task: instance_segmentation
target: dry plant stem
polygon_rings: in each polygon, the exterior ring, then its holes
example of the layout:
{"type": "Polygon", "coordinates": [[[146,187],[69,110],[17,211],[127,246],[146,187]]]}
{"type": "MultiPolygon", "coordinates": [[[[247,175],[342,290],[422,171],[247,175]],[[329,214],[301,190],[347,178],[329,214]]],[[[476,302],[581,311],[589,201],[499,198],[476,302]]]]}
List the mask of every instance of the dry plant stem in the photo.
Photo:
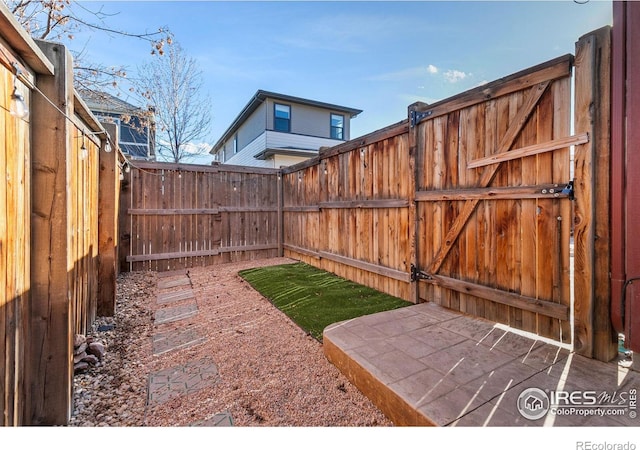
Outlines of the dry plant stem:
{"type": "Polygon", "coordinates": [[[237,275],[238,271],[247,268],[293,262],[285,257],[188,269],[198,308],[197,315],[180,321],[153,326],[154,311],[163,306],[156,304],[156,273],[124,273],[119,279],[115,330],[107,333],[96,333],[108,346],[104,365],[76,378],[76,411],[71,425],[146,426],[188,426],[222,412],[230,413],[236,426],[391,426],[391,422],[338,371],[324,356],[321,344],[309,336],[237,275]],[[147,405],[146,384],[150,373],[204,358],[211,358],[219,369],[219,383],[195,393],[172,399],[165,403],[147,405]],[[188,326],[196,328],[205,341],[194,346],[153,356],[150,338],[154,332],[183,329],[188,326]]]}

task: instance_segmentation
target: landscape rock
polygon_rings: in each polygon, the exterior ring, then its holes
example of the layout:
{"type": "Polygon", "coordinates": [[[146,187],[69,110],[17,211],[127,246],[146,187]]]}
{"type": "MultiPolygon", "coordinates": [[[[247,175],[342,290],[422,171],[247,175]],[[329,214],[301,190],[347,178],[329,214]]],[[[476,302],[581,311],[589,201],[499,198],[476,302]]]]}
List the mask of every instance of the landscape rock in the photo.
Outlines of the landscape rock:
{"type": "Polygon", "coordinates": [[[74,372],[77,373],[88,370],[89,366],[89,363],[80,361],[82,362],[79,362],[74,364],[74,372]]]}
{"type": "Polygon", "coordinates": [[[87,347],[88,347],[85,341],[81,345],[74,349],[74,355],[78,355],[86,351],[87,347]]]}
{"type": "Polygon", "coordinates": [[[87,352],[88,353],[92,355],[94,355],[100,360],[104,359],[105,351],[105,347],[102,343],[98,342],[91,342],[88,347],[87,352]]]}
{"type": "Polygon", "coordinates": [[[98,357],[92,354],[85,354],[85,357],[81,359],[81,361],[86,362],[92,365],[97,365],[99,361],[98,357]]]}
{"type": "Polygon", "coordinates": [[[75,348],[79,347],[82,343],[86,342],[86,339],[84,335],[76,334],[74,337],[74,348],[75,348]]]}

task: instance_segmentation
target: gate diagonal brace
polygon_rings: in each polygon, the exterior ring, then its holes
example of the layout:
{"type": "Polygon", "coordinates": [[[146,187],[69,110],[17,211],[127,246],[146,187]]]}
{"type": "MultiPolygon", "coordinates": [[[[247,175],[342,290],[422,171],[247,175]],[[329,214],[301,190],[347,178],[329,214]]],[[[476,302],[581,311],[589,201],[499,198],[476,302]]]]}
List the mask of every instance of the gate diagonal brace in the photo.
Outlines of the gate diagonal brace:
{"type": "Polygon", "coordinates": [[[431,275],[425,272],[421,271],[413,264],[411,264],[410,269],[411,270],[410,279],[411,282],[415,282],[421,279],[424,280],[433,280],[433,279],[431,275]]]}

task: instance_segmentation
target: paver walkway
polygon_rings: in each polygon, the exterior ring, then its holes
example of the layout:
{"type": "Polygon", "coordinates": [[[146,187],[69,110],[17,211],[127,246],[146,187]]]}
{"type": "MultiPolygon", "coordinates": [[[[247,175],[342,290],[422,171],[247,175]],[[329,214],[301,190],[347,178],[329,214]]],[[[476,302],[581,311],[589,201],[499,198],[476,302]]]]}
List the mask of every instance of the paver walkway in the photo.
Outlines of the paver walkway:
{"type": "MultiPolygon", "coordinates": [[[[177,352],[181,350],[203,342],[205,338],[201,336],[197,329],[188,325],[177,331],[173,329],[163,329],[168,324],[176,324],[198,314],[198,307],[189,276],[187,271],[179,271],[170,273],[158,274],[157,284],[158,294],[156,300],[158,307],[154,316],[155,325],[152,340],[153,354],[157,356],[170,352],[177,352]]],[[[214,361],[210,358],[205,358],[163,369],[150,374],[147,387],[147,404],[151,405],[164,403],[174,398],[192,394],[216,384],[219,379],[218,369],[214,361]]],[[[233,426],[232,415],[227,411],[216,414],[204,420],[191,424],[191,426],[233,426]]]]}

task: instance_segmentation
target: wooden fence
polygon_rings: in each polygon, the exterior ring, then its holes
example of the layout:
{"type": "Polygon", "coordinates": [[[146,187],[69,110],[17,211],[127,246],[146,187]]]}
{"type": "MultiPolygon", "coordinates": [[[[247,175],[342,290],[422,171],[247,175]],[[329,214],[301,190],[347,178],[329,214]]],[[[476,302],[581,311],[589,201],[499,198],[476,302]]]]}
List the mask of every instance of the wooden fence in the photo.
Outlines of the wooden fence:
{"type": "Polygon", "coordinates": [[[582,355],[609,361],[616,353],[615,334],[611,326],[608,276],[609,256],[608,193],[609,179],[609,27],[582,37],[576,45],[576,57],[566,55],[431,105],[418,103],[410,106],[405,121],[324,151],[316,158],[281,171],[223,166],[208,167],[135,162],[122,190],[120,263],[132,269],[168,270],[280,254],[299,259],[352,280],[414,302],[433,301],[447,307],[572,345],[582,355]],[[571,71],[575,71],[575,98],[571,96],[571,71]]]}
{"type": "MultiPolygon", "coordinates": [[[[6,425],[20,425],[24,407],[23,395],[25,391],[24,377],[25,369],[25,334],[30,278],[29,256],[30,250],[30,173],[29,160],[30,154],[29,123],[11,115],[9,109],[14,86],[14,77],[9,57],[5,56],[5,50],[0,47],[0,57],[3,63],[0,67],[0,104],[4,106],[0,114],[0,135],[4,141],[0,153],[0,172],[6,176],[6,181],[0,182],[0,362],[1,366],[0,375],[0,411],[3,411],[2,423],[6,425]]],[[[25,96],[25,101],[29,102],[30,92],[22,82],[18,81],[18,87],[25,96]]]]}
{"type": "Polygon", "coordinates": [[[432,105],[411,104],[407,121],[333,148],[314,159],[283,170],[284,254],[413,302],[430,301],[565,343],[572,343],[578,353],[608,361],[617,353],[609,316],[608,281],[608,198],[609,172],[608,153],[609,27],[582,37],[576,46],[576,58],[564,56],[432,105]],[[576,71],[574,131],[571,135],[571,69],[576,71]],[[575,306],[572,311],[571,242],[575,239],[575,306]],[[575,148],[574,175],[571,170],[570,148],[575,148]]]}
{"type": "Polygon", "coordinates": [[[120,231],[120,264],[122,269],[167,271],[185,268],[227,262],[276,256],[280,254],[280,186],[278,170],[260,169],[229,166],[207,166],[130,161],[130,168],[122,184],[120,231]]]}
{"type": "Polygon", "coordinates": [[[412,178],[409,155],[408,126],[406,121],[362,138],[334,147],[315,160],[283,171],[284,213],[284,247],[286,255],[302,260],[344,277],[402,298],[409,299],[410,266],[409,225],[408,211],[411,185],[407,181],[412,178]]]}
{"type": "Polygon", "coordinates": [[[0,155],[0,171],[6,174],[6,183],[0,183],[0,345],[0,408],[3,425],[65,425],[69,420],[73,404],[73,339],[75,334],[86,332],[95,320],[98,308],[112,306],[115,300],[115,259],[111,265],[100,262],[101,257],[110,253],[115,255],[116,237],[115,220],[98,223],[98,203],[115,204],[117,189],[105,190],[104,185],[117,183],[117,173],[100,177],[99,166],[115,166],[117,155],[100,151],[106,140],[106,132],[74,91],[71,58],[63,46],[42,41],[34,42],[18,25],[4,4],[0,4],[0,105],[0,134],[4,142],[0,155]],[[30,111],[28,117],[19,118],[10,114],[14,82],[23,95],[30,111]],[[98,294],[98,273],[110,272],[114,287],[98,294]]]}

